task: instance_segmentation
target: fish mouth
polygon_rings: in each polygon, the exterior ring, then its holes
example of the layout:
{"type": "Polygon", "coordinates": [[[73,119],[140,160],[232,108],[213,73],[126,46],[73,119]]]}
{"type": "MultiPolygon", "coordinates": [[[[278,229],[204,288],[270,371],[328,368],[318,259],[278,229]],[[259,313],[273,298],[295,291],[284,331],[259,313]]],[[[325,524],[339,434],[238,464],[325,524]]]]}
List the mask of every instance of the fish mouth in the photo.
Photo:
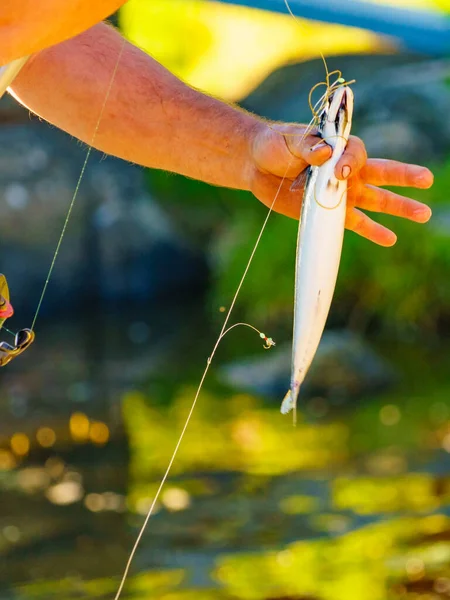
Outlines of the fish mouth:
{"type": "Polygon", "coordinates": [[[345,84],[342,88],[342,97],[339,105],[339,109],[344,110],[347,112],[353,111],[353,90],[345,84]]]}
{"type": "Polygon", "coordinates": [[[350,87],[344,84],[336,90],[329,99],[329,102],[327,114],[327,121],[330,123],[335,123],[336,128],[336,132],[338,132],[342,135],[350,122],[353,110],[353,93],[350,87]]]}
{"type": "Polygon", "coordinates": [[[347,111],[348,97],[348,93],[347,95],[348,87],[342,86],[333,93],[329,99],[328,112],[327,120],[330,122],[334,121],[339,113],[340,109],[341,110],[347,111]]]}
{"type": "Polygon", "coordinates": [[[346,109],[347,107],[347,89],[348,88],[344,87],[341,89],[343,90],[342,95],[342,97],[340,102],[339,109],[346,109]]]}

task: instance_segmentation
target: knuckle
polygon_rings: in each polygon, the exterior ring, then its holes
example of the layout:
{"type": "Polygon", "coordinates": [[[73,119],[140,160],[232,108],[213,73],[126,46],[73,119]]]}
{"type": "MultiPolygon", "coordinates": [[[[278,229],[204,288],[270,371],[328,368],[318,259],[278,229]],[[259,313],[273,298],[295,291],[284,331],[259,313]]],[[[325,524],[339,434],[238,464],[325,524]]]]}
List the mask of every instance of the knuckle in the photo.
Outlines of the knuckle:
{"type": "Polygon", "coordinates": [[[357,185],[350,187],[351,192],[350,195],[351,200],[355,206],[360,206],[364,203],[365,197],[366,192],[368,191],[361,186],[357,185]]]}
{"type": "Polygon", "coordinates": [[[404,201],[401,204],[401,212],[405,218],[413,218],[414,216],[414,212],[416,207],[414,204],[404,201]]]}
{"type": "Polygon", "coordinates": [[[365,228],[364,226],[364,222],[362,218],[361,218],[357,220],[353,228],[354,232],[360,234],[362,234],[363,233],[365,228]]]}
{"type": "Polygon", "coordinates": [[[359,213],[354,213],[353,220],[353,224],[352,222],[351,229],[356,233],[361,234],[364,232],[365,228],[365,217],[363,214],[359,213]]]}
{"type": "Polygon", "coordinates": [[[403,164],[400,172],[401,174],[401,181],[402,185],[407,185],[413,180],[414,176],[414,169],[412,165],[403,164]]]}
{"type": "Polygon", "coordinates": [[[389,208],[389,201],[388,194],[383,191],[379,191],[379,198],[378,203],[380,212],[387,212],[389,208]]]}

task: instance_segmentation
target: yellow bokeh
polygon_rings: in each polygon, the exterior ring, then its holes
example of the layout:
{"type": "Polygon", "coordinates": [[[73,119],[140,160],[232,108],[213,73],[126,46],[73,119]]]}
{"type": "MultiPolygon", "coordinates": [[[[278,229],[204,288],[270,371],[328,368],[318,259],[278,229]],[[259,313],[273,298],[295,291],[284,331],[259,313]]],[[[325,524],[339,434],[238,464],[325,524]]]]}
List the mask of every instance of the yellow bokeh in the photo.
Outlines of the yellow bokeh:
{"type": "Polygon", "coordinates": [[[3,470],[9,470],[13,469],[16,465],[16,460],[12,453],[9,451],[4,449],[0,449],[0,471],[3,470]]]}
{"type": "Polygon", "coordinates": [[[47,427],[43,427],[38,430],[36,434],[36,438],[38,442],[42,447],[46,448],[50,447],[54,445],[56,441],[56,435],[53,429],[47,427]]]}
{"type": "Polygon", "coordinates": [[[30,445],[30,441],[27,435],[23,433],[15,433],[12,437],[10,442],[11,448],[14,453],[19,456],[24,456],[29,453],[30,445]]]}
{"type": "Polygon", "coordinates": [[[102,422],[92,422],[90,426],[89,433],[89,437],[93,443],[99,445],[103,445],[107,443],[110,435],[108,426],[102,422]]]}
{"type": "Polygon", "coordinates": [[[121,11],[120,25],[128,38],[153,56],[170,70],[193,86],[230,101],[238,101],[255,89],[274,69],[289,62],[321,57],[320,52],[327,56],[343,53],[375,52],[387,48],[387,42],[370,32],[360,29],[296,19],[291,16],[239,6],[196,0],[130,0],[121,11]]]}
{"type": "Polygon", "coordinates": [[[87,416],[84,413],[78,412],[72,414],[69,421],[69,425],[70,433],[72,437],[75,441],[85,441],[89,439],[90,422],[87,416]]]}

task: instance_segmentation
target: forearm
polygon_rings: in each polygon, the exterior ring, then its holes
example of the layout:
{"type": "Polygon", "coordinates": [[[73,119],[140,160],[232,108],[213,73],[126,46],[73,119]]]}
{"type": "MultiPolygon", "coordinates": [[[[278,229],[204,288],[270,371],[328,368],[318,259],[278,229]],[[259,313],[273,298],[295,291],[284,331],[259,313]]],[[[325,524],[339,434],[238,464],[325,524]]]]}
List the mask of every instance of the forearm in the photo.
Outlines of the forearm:
{"type": "Polygon", "coordinates": [[[129,43],[123,47],[123,38],[109,26],[100,24],[75,38],[40,53],[24,69],[14,82],[13,93],[26,106],[41,117],[85,142],[90,144],[122,47],[122,53],[94,143],[99,150],[145,166],[169,170],[222,186],[241,188],[248,187],[246,169],[249,162],[249,142],[252,130],[258,125],[258,120],[245,112],[202,94],[184,84],[153,59],[129,43]]]}
{"type": "Polygon", "coordinates": [[[0,65],[4,65],[17,58],[31,54],[70,38],[88,29],[117,10],[127,0],[51,0],[1,0],[0,17],[0,65]]]}

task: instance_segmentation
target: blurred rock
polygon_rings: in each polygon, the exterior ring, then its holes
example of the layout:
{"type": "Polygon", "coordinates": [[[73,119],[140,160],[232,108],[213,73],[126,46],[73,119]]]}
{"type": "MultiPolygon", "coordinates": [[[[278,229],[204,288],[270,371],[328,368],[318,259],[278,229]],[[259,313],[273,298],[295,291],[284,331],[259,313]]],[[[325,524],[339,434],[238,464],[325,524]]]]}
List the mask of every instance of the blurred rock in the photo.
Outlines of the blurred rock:
{"type": "MultiPolygon", "coordinates": [[[[450,101],[450,87],[448,83],[450,64],[449,59],[431,60],[420,55],[406,54],[389,55],[360,55],[327,57],[329,71],[340,69],[347,80],[357,79],[352,86],[355,94],[355,105],[353,123],[353,132],[364,140],[370,155],[415,162],[431,161],[446,155],[450,141],[450,121],[445,118],[450,101]]],[[[308,107],[308,94],[313,85],[325,79],[323,62],[319,60],[285,66],[272,73],[261,86],[242,103],[248,109],[271,119],[301,122],[310,122],[311,113],[308,107]]],[[[314,98],[320,98],[320,88],[314,98]]]]}
{"type": "MultiPolygon", "coordinates": [[[[347,398],[380,390],[393,383],[396,379],[393,368],[381,358],[359,337],[346,331],[326,331],[323,336],[316,355],[301,390],[301,394],[303,398],[321,394],[338,402],[347,398]]],[[[264,396],[282,399],[289,388],[291,357],[291,345],[287,344],[271,350],[270,354],[255,358],[242,359],[227,365],[219,371],[219,377],[224,384],[264,396]]]]}
{"type": "Polygon", "coordinates": [[[449,238],[450,236],[450,209],[443,205],[434,207],[433,208],[433,217],[429,224],[430,232],[440,237],[449,238]]]}
{"type": "MultiPolygon", "coordinates": [[[[43,305],[43,313],[80,309],[84,303],[103,305],[122,302],[144,302],[178,294],[181,298],[206,284],[207,269],[204,257],[187,242],[152,196],[146,190],[143,169],[93,151],[86,169],[43,305]]],[[[47,275],[86,154],[87,149],[62,132],[27,116],[26,123],[17,122],[17,106],[11,105],[16,123],[0,126],[0,229],[1,251],[0,269],[8,278],[12,301],[17,313],[29,315],[36,307],[40,291],[47,275]]],[[[2,103],[0,112],[5,123],[8,104],[2,103]]]]}

